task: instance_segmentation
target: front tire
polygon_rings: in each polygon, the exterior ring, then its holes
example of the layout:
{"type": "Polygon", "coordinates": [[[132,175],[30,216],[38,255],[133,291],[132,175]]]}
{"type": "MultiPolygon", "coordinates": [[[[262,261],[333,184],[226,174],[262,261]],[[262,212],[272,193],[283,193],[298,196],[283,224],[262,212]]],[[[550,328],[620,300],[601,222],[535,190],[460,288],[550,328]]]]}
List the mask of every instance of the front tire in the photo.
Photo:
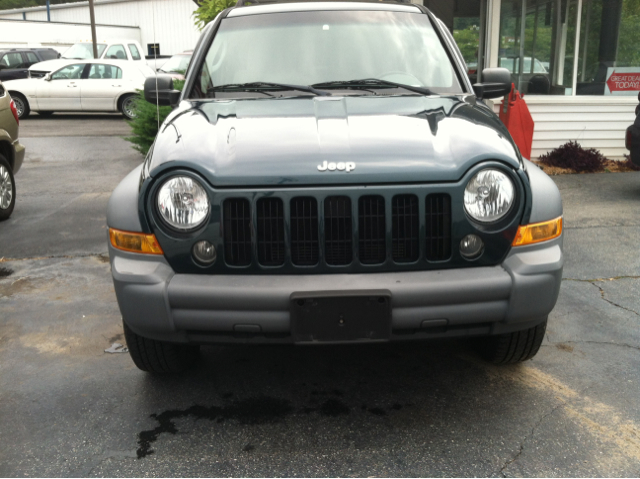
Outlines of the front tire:
{"type": "Polygon", "coordinates": [[[478,338],[476,345],[479,353],[484,359],[495,364],[513,364],[525,361],[534,357],[537,353],[543,341],[546,329],[547,320],[546,320],[534,327],[525,330],[482,338],[478,338]]]}
{"type": "Polygon", "coordinates": [[[30,113],[30,107],[28,102],[25,96],[17,92],[13,92],[9,91],[10,95],[14,102],[18,114],[18,118],[21,119],[28,117],[30,113]]]}
{"type": "Polygon", "coordinates": [[[182,372],[194,363],[198,356],[199,350],[199,346],[168,343],[146,338],[135,334],[123,320],[124,333],[126,341],[132,360],[139,369],[147,372],[161,374],[182,372]]]}
{"type": "Polygon", "coordinates": [[[4,156],[0,155],[0,221],[8,219],[11,215],[15,206],[16,196],[14,175],[11,166],[4,156]]]}
{"type": "Polygon", "coordinates": [[[129,120],[134,119],[137,115],[136,108],[136,104],[138,100],[138,95],[133,94],[129,94],[123,96],[119,101],[119,109],[122,114],[129,120]]]}

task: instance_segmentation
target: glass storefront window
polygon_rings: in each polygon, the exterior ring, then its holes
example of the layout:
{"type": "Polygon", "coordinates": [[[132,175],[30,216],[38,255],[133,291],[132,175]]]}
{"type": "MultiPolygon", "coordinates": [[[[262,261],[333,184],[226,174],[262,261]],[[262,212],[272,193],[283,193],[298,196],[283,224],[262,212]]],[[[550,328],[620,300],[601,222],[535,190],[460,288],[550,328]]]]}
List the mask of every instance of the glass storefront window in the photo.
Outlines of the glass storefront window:
{"type": "Polygon", "coordinates": [[[578,0],[502,0],[501,7],[499,65],[510,70],[514,84],[519,91],[530,94],[543,94],[568,95],[572,94],[573,82],[575,38],[577,20],[578,0]]]}
{"type": "Polygon", "coordinates": [[[577,91],[577,95],[636,95],[640,88],[640,0],[583,0],[577,91]]]}
{"type": "Polygon", "coordinates": [[[520,92],[531,94],[571,95],[636,95],[640,89],[640,0],[502,0],[500,6],[500,40],[498,65],[510,70],[513,81],[520,92]]]}
{"type": "Polygon", "coordinates": [[[479,74],[484,67],[484,53],[485,23],[487,8],[487,0],[459,0],[448,2],[440,0],[424,0],[424,5],[432,11],[448,28],[452,34],[461,52],[466,64],[467,72],[472,83],[480,81],[479,74]]]}

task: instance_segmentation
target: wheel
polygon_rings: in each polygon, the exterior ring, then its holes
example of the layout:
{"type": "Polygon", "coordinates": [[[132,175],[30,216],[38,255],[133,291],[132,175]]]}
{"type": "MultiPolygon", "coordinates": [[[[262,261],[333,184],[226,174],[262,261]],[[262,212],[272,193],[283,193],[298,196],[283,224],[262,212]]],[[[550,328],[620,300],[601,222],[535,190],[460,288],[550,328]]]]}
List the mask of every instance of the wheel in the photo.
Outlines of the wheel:
{"type": "Polygon", "coordinates": [[[131,120],[137,116],[137,111],[136,104],[138,99],[138,95],[133,94],[123,96],[120,100],[120,108],[119,106],[120,111],[127,119],[131,120]]]}
{"type": "Polygon", "coordinates": [[[11,166],[4,156],[0,155],[0,221],[8,219],[12,213],[15,206],[15,201],[16,195],[14,178],[11,166]]]}
{"type": "Polygon", "coordinates": [[[9,92],[15,104],[19,119],[22,119],[28,117],[30,112],[30,108],[27,100],[25,96],[20,93],[16,92],[9,92]]]}
{"type": "Polygon", "coordinates": [[[37,111],[38,115],[45,117],[49,117],[55,112],[51,111],[37,111]]]}
{"type": "Polygon", "coordinates": [[[158,341],[140,336],[133,332],[123,320],[124,333],[127,345],[132,359],[136,366],[143,371],[154,373],[177,373],[185,370],[194,363],[198,356],[199,346],[176,344],[158,341]]]}
{"type": "Polygon", "coordinates": [[[545,321],[532,328],[525,330],[499,335],[482,338],[478,338],[477,343],[478,351],[483,358],[488,361],[497,364],[513,364],[533,358],[537,353],[544,338],[547,321],[545,318],[545,321]]]}

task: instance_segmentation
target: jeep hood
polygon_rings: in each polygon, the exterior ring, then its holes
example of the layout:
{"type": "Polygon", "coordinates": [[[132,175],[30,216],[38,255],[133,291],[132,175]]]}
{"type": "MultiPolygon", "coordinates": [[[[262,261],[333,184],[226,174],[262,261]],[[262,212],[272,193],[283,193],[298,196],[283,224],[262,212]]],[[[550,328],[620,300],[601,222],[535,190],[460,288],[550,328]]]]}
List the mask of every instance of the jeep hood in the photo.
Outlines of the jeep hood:
{"type": "Polygon", "coordinates": [[[181,167],[198,171],[215,187],[406,183],[456,181],[473,165],[484,160],[498,160],[518,169],[520,161],[507,131],[495,115],[483,105],[475,104],[475,97],[432,97],[410,96],[382,97],[360,96],[356,97],[320,97],[304,98],[195,101],[183,101],[162,126],[146,165],[146,171],[154,177],[169,168],[181,167]],[[351,171],[336,169],[332,171],[330,163],[350,163],[356,167],[351,171]],[[330,168],[319,171],[325,161],[330,168]]]}

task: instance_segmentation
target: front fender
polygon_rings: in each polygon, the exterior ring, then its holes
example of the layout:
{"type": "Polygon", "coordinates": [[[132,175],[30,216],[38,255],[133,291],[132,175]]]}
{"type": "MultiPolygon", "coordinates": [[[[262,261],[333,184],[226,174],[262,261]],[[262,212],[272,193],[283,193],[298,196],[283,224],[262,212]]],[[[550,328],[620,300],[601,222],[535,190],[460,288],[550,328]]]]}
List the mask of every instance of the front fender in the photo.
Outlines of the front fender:
{"type": "Polygon", "coordinates": [[[118,185],[113,192],[109,200],[107,208],[107,227],[133,232],[145,232],[142,227],[140,220],[138,209],[138,202],[139,188],[142,166],[140,165],[128,174],[118,185]]]}
{"type": "Polygon", "coordinates": [[[532,204],[530,217],[528,223],[536,223],[551,220],[563,215],[562,201],[559,189],[553,180],[537,166],[529,160],[523,159],[529,179],[532,198],[532,204]]]}

